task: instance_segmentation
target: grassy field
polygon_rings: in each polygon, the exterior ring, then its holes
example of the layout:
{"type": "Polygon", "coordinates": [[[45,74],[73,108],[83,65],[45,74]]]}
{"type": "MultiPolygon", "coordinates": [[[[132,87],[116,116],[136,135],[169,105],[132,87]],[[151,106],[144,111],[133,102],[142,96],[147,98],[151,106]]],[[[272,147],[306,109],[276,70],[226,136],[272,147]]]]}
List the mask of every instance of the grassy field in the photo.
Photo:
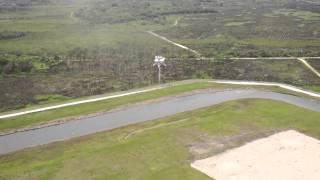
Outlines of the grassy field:
{"type": "Polygon", "coordinates": [[[270,133],[287,129],[294,129],[320,139],[320,114],[283,103],[265,100],[241,100],[194,111],[179,114],[154,121],[122,128],[111,131],[74,139],[65,142],[61,142],[30,149],[0,157],[0,177],[4,179],[210,179],[204,175],[192,169],[189,163],[196,159],[207,157],[233,147],[238,146],[250,140],[265,136],[270,133]],[[223,143],[223,148],[214,145],[223,143]]]}
{"type": "Polygon", "coordinates": [[[5,0],[0,5],[0,87],[0,112],[22,108],[31,105],[44,103],[45,96],[50,101],[54,101],[53,96],[57,97],[74,98],[124,90],[156,84],[156,69],[152,67],[154,56],[161,55],[166,57],[168,66],[164,70],[164,79],[168,81],[183,80],[193,78],[239,79],[244,80],[276,81],[302,86],[318,86],[319,82],[298,63],[286,61],[278,62],[254,62],[249,64],[225,61],[226,62],[209,63],[210,67],[197,62],[192,53],[172,45],[158,38],[152,36],[145,32],[151,30],[190,47],[200,52],[203,56],[219,58],[244,56],[249,57],[290,56],[319,56],[320,12],[311,5],[291,0],[284,0],[280,2],[269,0],[261,0],[253,2],[249,0],[208,1],[196,0],[121,0],[83,0],[79,1],[69,0],[35,0],[31,1],[17,0],[13,3],[9,0],[5,0]],[[186,60],[188,64],[176,61],[176,59],[186,60]],[[194,64],[199,64],[196,70],[194,64]]]}
{"type": "Polygon", "coordinates": [[[191,47],[199,51],[205,56],[221,57],[232,56],[242,56],[246,57],[251,56],[309,56],[318,55],[319,43],[319,34],[320,12],[313,9],[312,5],[304,4],[299,6],[290,0],[286,0],[279,4],[275,1],[271,2],[267,0],[257,2],[247,1],[224,1],[224,6],[214,8],[218,10],[218,14],[208,14],[192,15],[190,14],[182,16],[180,20],[180,26],[162,30],[158,32],[176,41],[191,47]]]}
{"type": "MultiPolygon", "coordinates": [[[[156,70],[151,68],[154,55],[163,55],[170,60],[179,58],[186,61],[168,61],[163,77],[170,81],[192,78],[215,78],[275,81],[296,84],[320,92],[318,79],[297,61],[234,61],[228,60],[212,62],[188,61],[193,55],[154,37],[145,32],[151,30],[198,51],[205,57],[258,57],[281,56],[320,56],[320,9],[303,1],[287,0],[278,1],[270,0],[227,0],[223,1],[183,0],[75,0],[33,0],[31,4],[24,4],[28,1],[17,0],[11,5],[11,0],[4,0],[0,6],[0,111],[42,103],[64,101],[72,98],[130,89],[150,85],[156,82],[156,70]],[[13,7],[5,7],[4,2],[13,7]]],[[[311,111],[275,101],[251,99],[231,102],[135,125],[33,148],[0,157],[0,179],[150,179],[210,179],[204,175],[192,169],[189,164],[194,160],[205,158],[254,139],[287,129],[294,129],[320,139],[320,113],[311,111]]],[[[29,127],[62,119],[102,112],[132,104],[206,88],[231,88],[229,86],[201,82],[175,86],[151,92],[22,116],[0,121],[0,133],[20,128],[29,127]]],[[[311,64],[320,69],[319,63],[313,60],[311,64]]]]}
{"type": "MultiPolygon", "coordinates": [[[[239,2],[232,0],[221,5],[214,2],[202,3],[197,1],[193,3],[184,0],[160,1],[154,0],[152,4],[145,0],[132,2],[128,1],[119,2],[115,1],[88,1],[70,2],[40,5],[34,5],[29,8],[17,11],[0,11],[0,33],[9,32],[23,32],[24,36],[17,38],[6,38],[0,40],[0,52],[17,52],[31,54],[52,54],[61,55],[70,53],[74,48],[86,48],[91,51],[102,47],[118,49],[124,43],[142,46],[147,49],[151,47],[160,48],[167,45],[163,42],[155,39],[143,32],[149,30],[157,30],[182,43],[187,39],[191,39],[190,46],[196,45],[200,42],[206,43],[201,46],[193,46],[208,56],[217,53],[214,47],[220,49],[220,55],[228,55],[229,45],[238,53],[237,49],[249,51],[254,50],[257,54],[265,47],[275,47],[265,51],[271,56],[275,48],[281,47],[290,53],[296,53],[297,48],[302,48],[308,54],[320,45],[318,40],[320,16],[319,12],[312,10],[312,6],[289,8],[291,0],[285,0],[282,4],[266,0],[254,3],[247,1],[239,2]],[[201,13],[202,7],[216,11],[211,13],[201,13]],[[219,41],[219,37],[223,39],[224,43],[217,44],[212,47],[212,43],[219,41]],[[176,19],[179,19],[179,25],[174,25],[176,19]],[[268,2],[270,7],[262,6],[268,2]],[[254,6],[256,11],[247,7],[254,6]]],[[[278,54],[284,53],[279,50],[278,54]]]]}
{"type": "Polygon", "coordinates": [[[76,48],[87,49],[93,51],[99,48],[109,48],[120,49],[123,44],[128,44],[133,47],[140,46],[146,50],[151,48],[160,49],[163,47],[169,47],[175,49],[175,47],[169,45],[162,41],[160,41],[146,33],[147,30],[157,30],[166,28],[171,26],[173,22],[170,18],[162,23],[144,22],[140,20],[113,24],[107,23],[99,24],[88,22],[76,17],[74,14],[86,5],[85,3],[75,3],[71,4],[65,4],[38,6],[34,6],[29,9],[17,11],[0,11],[0,33],[7,32],[25,32],[24,36],[17,38],[0,39],[0,52],[11,53],[33,54],[40,55],[47,54],[62,55],[66,55],[76,48]]]}
{"type": "Polygon", "coordinates": [[[303,20],[307,20],[314,21],[320,20],[320,16],[319,13],[315,13],[308,11],[296,11],[292,9],[277,9],[279,10],[275,10],[271,12],[273,13],[267,14],[264,16],[271,17],[278,17],[282,15],[285,16],[293,17],[298,18],[303,20]]]}

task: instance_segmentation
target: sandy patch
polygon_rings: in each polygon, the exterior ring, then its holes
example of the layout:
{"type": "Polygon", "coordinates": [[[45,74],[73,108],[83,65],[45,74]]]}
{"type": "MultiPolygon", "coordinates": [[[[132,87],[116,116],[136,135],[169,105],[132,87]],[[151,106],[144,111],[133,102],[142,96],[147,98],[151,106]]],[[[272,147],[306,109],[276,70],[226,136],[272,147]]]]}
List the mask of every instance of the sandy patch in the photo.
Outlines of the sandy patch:
{"type": "Polygon", "coordinates": [[[238,148],[233,149],[221,154],[205,159],[196,161],[191,164],[192,167],[200,171],[217,180],[271,180],[285,180],[283,179],[298,180],[304,179],[313,180],[320,180],[320,141],[314,138],[305,135],[293,130],[289,130],[261,139],[256,140],[238,148]]]}

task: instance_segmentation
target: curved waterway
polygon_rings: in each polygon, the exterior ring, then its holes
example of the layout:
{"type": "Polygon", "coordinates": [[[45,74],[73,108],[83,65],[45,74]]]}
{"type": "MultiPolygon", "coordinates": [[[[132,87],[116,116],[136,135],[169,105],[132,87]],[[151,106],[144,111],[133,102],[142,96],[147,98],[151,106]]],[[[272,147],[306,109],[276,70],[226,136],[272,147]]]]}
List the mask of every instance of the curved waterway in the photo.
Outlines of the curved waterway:
{"type": "Polygon", "coordinates": [[[318,100],[308,99],[290,95],[273,92],[254,90],[228,90],[219,92],[209,91],[198,92],[194,94],[185,96],[175,97],[160,101],[136,105],[117,111],[105,113],[94,117],[89,117],[78,120],[68,122],[56,126],[52,126],[34,130],[14,133],[0,137],[0,154],[4,154],[20,150],[26,148],[50,143],[69,139],[94,133],[121,127],[128,125],[147,121],[187,111],[193,110],[218,104],[228,101],[251,98],[270,99],[284,102],[315,111],[320,112],[320,101],[318,100]]]}

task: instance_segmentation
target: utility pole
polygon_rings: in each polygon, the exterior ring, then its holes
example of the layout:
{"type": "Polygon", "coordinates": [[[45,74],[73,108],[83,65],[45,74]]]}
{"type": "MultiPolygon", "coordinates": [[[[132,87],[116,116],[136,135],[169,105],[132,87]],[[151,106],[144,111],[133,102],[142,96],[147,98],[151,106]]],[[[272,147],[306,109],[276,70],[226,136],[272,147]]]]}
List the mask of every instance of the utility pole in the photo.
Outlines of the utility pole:
{"type": "Polygon", "coordinates": [[[165,66],[167,65],[163,62],[165,62],[165,58],[161,56],[155,56],[154,62],[153,66],[157,66],[158,70],[158,81],[160,85],[161,81],[161,67],[162,65],[165,66]]]}

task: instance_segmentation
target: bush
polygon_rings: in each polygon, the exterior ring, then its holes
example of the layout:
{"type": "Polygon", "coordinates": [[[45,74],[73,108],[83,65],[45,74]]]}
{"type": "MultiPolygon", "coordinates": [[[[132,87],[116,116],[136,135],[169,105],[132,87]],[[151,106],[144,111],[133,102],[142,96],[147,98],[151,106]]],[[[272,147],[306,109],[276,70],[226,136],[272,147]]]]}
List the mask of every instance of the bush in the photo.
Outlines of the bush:
{"type": "Polygon", "coordinates": [[[26,35],[26,33],[22,32],[15,32],[3,31],[5,32],[0,32],[0,40],[5,40],[16,39],[22,37],[26,35]]]}
{"type": "Polygon", "coordinates": [[[11,74],[15,72],[15,63],[11,61],[9,62],[4,66],[3,71],[4,74],[11,74]]]}
{"type": "Polygon", "coordinates": [[[16,68],[18,72],[30,72],[32,70],[33,66],[31,62],[29,61],[20,61],[22,62],[17,62],[16,64],[16,68]]]}

